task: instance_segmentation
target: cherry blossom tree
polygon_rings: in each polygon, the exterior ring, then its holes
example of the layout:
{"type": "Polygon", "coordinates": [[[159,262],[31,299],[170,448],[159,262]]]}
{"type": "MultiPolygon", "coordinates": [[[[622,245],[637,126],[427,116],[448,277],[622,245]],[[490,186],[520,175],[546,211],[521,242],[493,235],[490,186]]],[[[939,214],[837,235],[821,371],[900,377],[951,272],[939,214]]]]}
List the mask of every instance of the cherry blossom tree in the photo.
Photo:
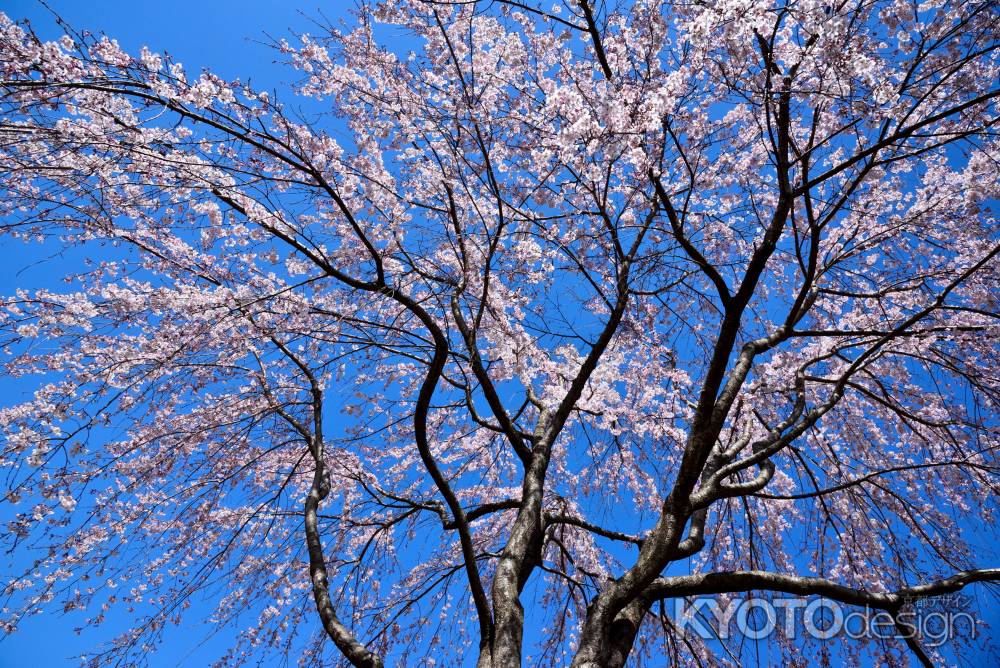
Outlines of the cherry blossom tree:
{"type": "Polygon", "coordinates": [[[126,53],[110,38],[71,30],[54,42],[0,14],[0,225],[7,239],[60,250],[49,266],[66,274],[66,289],[9,289],[0,303],[4,371],[33,393],[0,412],[7,550],[33,555],[29,567],[2,586],[2,629],[11,634],[27,615],[61,609],[91,627],[120,612],[135,618],[129,630],[91,656],[92,666],[141,664],[172,625],[199,613],[234,637],[219,666],[284,660],[301,665],[569,665],[575,668],[740,663],[743,646],[703,639],[681,629],[664,603],[698,595],[816,596],[885,612],[900,628],[896,637],[834,644],[778,633],[766,642],[786,665],[839,661],[935,664],[944,656],[901,620],[914,601],[1000,578],[969,527],[992,528],[996,509],[1000,335],[997,198],[1000,188],[998,4],[992,1],[884,0],[552,2],[399,0],[359,4],[352,25],[326,25],[272,46],[294,71],[294,88],[279,96],[204,72],[197,76],[158,52],[126,53]]]}

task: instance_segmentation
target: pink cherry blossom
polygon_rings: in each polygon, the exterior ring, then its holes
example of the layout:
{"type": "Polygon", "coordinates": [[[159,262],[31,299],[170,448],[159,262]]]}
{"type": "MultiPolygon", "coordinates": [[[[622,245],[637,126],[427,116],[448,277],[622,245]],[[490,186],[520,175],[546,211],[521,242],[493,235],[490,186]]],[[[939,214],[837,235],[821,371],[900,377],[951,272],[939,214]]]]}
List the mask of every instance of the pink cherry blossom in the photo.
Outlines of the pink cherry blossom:
{"type": "MultiPolygon", "coordinates": [[[[218,666],[270,663],[518,666],[731,665],[726,649],[676,630],[660,603],[688,595],[815,595],[899,615],[911,601],[999,578],[969,527],[993,525],[996,501],[1000,246],[996,213],[1000,185],[998,17],[993,2],[817,2],[436,2],[408,0],[361,4],[354,24],[274,43],[298,84],[278,97],[206,72],[194,77],[164,53],[126,53],[111,37],[70,35],[49,42],[0,13],[0,228],[8,244],[38,244],[86,259],[84,271],[67,271],[64,290],[23,285],[0,296],[0,364],[31,397],[0,410],[7,550],[35,549],[37,561],[0,587],[0,630],[13,634],[24,617],[61,609],[91,627],[122,611],[136,621],[90,664],[131,665],[211,599],[210,627],[239,629],[218,666]],[[295,111],[299,95],[324,112],[308,120],[295,111]]],[[[914,637],[885,642],[842,639],[845,661],[932,665],[945,655],[914,637]]],[[[780,635],[771,641],[788,666],[831,659],[829,645],[780,635]]]]}

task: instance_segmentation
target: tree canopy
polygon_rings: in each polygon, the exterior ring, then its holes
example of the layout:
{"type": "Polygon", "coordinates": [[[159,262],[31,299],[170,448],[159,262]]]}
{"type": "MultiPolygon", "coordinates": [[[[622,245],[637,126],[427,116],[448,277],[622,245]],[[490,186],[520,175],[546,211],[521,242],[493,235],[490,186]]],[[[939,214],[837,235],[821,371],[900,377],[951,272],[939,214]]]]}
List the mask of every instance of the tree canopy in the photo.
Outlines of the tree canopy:
{"type": "Polygon", "coordinates": [[[5,549],[33,556],[30,566],[0,586],[0,629],[11,634],[25,616],[59,609],[95,627],[120,610],[135,624],[91,657],[94,666],[148,662],[166,628],[196,614],[232,634],[232,648],[217,664],[475,665],[479,668],[522,666],[733,665],[752,660],[752,646],[698,637],[679,628],[664,602],[704,595],[814,596],[885,612],[900,631],[895,637],[828,642],[779,632],[765,641],[788,666],[835,660],[932,665],[944,656],[901,621],[915,601],[1000,577],[971,529],[993,529],[996,509],[1000,335],[997,197],[1000,192],[998,3],[992,1],[884,0],[551,2],[402,0],[359,3],[352,20],[271,44],[294,83],[278,93],[188,70],[162,53],[126,53],[110,37],[73,31],[52,42],[0,13],[0,229],[7,243],[41,244],[84,259],[86,266],[50,259],[67,288],[23,286],[0,295],[1,368],[32,391],[22,403],[0,409],[5,549]]]}

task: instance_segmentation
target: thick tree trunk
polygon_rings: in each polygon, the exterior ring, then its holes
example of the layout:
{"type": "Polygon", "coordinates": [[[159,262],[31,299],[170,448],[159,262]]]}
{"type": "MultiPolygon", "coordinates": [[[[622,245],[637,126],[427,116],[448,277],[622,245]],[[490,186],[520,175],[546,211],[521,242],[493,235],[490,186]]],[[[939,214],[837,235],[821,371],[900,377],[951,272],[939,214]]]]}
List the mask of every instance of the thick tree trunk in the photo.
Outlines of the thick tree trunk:
{"type": "Polygon", "coordinates": [[[519,596],[535,565],[540,561],[542,542],[542,507],[545,475],[550,459],[553,435],[548,425],[548,416],[544,411],[538,422],[536,445],[522,487],[522,502],[508,541],[501,555],[494,577],[492,589],[494,620],[494,635],[491,653],[492,668],[520,668],[521,662],[524,611],[519,596]]]}
{"type": "Polygon", "coordinates": [[[578,650],[571,664],[572,668],[605,668],[624,664],[645,611],[648,606],[644,596],[645,589],[657,578],[672,555],[676,553],[688,513],[674,513],[667,503],[656,527],[643,545],[635,565],[600,594],[589,606],[581,634],[578,650]]]}

